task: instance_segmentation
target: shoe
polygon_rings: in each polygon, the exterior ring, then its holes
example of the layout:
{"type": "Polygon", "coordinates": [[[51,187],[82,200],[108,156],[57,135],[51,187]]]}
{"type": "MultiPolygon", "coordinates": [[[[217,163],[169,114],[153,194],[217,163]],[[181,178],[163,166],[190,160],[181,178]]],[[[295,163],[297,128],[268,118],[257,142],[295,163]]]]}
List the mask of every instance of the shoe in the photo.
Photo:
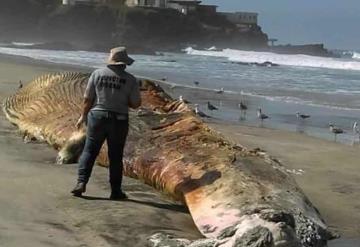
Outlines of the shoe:
{"type": "Polygon", "coordinates": [[[120,191],[112,191],[110,196],[110,200],[124,200],[128,199],[128,197],[124,192],[120,191]]]}
{"type": "Polygon", "coordinates": [[[74,196],[78,197],[82,196],[82,192],[83,194],[86,190],[86,184],[82,182],[79,182],[71,192],[74,196]]]}

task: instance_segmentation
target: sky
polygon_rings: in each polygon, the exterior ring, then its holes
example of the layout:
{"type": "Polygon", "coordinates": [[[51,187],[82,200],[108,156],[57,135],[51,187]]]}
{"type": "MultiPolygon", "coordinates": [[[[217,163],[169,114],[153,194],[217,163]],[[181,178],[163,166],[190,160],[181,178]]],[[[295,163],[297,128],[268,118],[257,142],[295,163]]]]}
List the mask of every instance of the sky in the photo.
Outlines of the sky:
{"type": "Polygon", "coordinates": [[[327,48],[334,49],[353,49],[360,50],[360,0],[202,0],[203,4],[214,4],[219,6],[219,11],[233,12],[238,11],[250,11],[259,13],[259,24],[263,29],[263,31],[269,35],[269,38],[277,38],[280,44],[297,44],[324,43],[327,48]]]}

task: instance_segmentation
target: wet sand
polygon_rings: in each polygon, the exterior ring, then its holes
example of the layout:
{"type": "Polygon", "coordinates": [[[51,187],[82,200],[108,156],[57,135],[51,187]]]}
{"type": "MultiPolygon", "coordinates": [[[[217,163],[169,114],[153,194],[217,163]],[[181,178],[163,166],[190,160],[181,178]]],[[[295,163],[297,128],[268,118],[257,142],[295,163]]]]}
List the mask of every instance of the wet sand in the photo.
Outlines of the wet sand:
{"type": "MultiPolygon", "coordinates": [[[[76,165],[68,165],[60,166],[54,165],[56,152],[45,144],[37,143],[31,143],[25,144],[14,126],[9,123],[1,111],[0,116],[0,236],[1,246],[12,247],[24,246],[31,247],[63,247],[86,246],[92,247],[109,246],[142,247],[146,245],[146,238],[152,234],[160,231],[172,233],[179,237],[194,239],[201,237],[193,224],[192,220],[185,207],[172,202],[151,188],[135,180],[126,178],[124,182],[124,190],[129,194],[130,200],[125,202],[116,202],[107,200],[109,193],[107,169],[96,167],[84,199],[72,197],[69,192],[75,184],[76,178],[76,165]]],[[[58,65],[51,65],[26,59],[0,56],[0,101],[6,96],[16,91],[19,79],[24,82],[44,73],[65,70],[74,70],[85,69],[58,65]]]]}
{"type": "Polygon", "coordinates": [[[354,142],[354,137],[352,128],[355,121],[360,122],[360,109],[347,110],[322,106],[318,106],[303,104],[298,104],[284,101],[270,100],[259,96],[241,95],[241,93],[226,92],[224,93],[216,93],[217,89],[202,88],[201,86],[186,86],[186,83],[169,86],[173,82],[165,82],[168,91],[177,99],[181,94],[188,100],[199,105],[200,110],[214,117],[230,122],[248,126],[259,127],[263,127],[295,132],[300,132],[315,137],[331,141],[334,141],[334,136],[329,130],[329,123],[333,123],[338,127],[344,129],[345,133],[337,136],[337,142],[350,145],[354,142]],[[248,107],[246,114],[246,119],[240,119],[240,113],[238,105],[242,99],[248,107]],[[263,112],[271,118],[261,124],[257,116],[257,108],[262,108],[263,112]],[[301,120],[296,117],[296,111],[305,114],[309,114],[311,117],[305,120],[301,120]],[[207,105],[208,100],[219,109],[219,111],[209,112],[207,105]]]}
{"type": "MultiPolygon", "coordinates": [[[[146,237],[155,232],[162,231],[174,233],[178,236],[192,239],[200,237],[192,221],[185,208],[170,201],[154,190],[132,179],[125,179],[124,188],[130,195],[131,200],[127,202],[113,202],[106,199],[109,192],[106,169],[96,167],[85,199],[72,198],[69,194],[76,178],[76,165],[54,166],[56,152],[44,144],[34,143],[24,144],[14,127],[9,124],[0,112],[0,187],[0,238],[4,246],[126,246],[145,246],[146,237]]],[[[360,239],[360,147],[352,147],[291,132],[261,128],[241,126],[211,119],[209,124],[233,141],[251,148],[259,147],[281,160],[291,170],[304,170],[303,175],[294,175],[298,183],[319,210],[331,228],[341,233],[344,238],[337,242],[333,242],[331,246],[355,247],[360,245],[358,240],[350,239],[360,239]]],[[[63,65],[51,65],[33,60],[14,57],[0,56],[0,100],[16,90],[19,80],[27,81],[43,73],[62,70],[87,70],[84,68],[76,68],[63,65]]],[[[184,92],[191,99],[193,94],[184,92]]]]}

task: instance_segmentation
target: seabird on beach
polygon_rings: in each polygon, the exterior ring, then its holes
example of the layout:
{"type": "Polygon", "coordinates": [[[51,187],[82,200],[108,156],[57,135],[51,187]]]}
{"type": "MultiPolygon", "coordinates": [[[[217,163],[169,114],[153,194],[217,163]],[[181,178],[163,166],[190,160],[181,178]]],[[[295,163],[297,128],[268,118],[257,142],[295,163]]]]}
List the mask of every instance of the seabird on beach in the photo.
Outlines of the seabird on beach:
{"type": "Polygon", "coordinates": [[[219,109],[213,105],[208,101],[207,104],[207,106],[210,111],[217,110],[219,109]]]}
{"type": "Polygon", "coordinates": [[[246,111],[248,108],[246,104],[242,101],[241,101],[238,106],[239,106],[240,110],[242,111],[246,111]]]}
{"type": "Polygon", "coordinates": [[[168,78],[166,77],[161,78],[162,81],[167,81],[168,78]]]}
{"type": "Polygon", "coordinates": [[[307,119],[311,117],[310,115],[302,114],[299,112],[297,112],[296,115],[298,119],[303,119],[303,120],[307,119]]]}
{"type": "Polygon", "coordinates": [[[238,106],[240,110],[240,119],[245,119],[246,117],[246,112],[248,109],[247,105],[241,100],[241,101],[238,105],[238,106]]]}
{"type": "Polygon", "coordinates": [[[193,82],[195,86],[199,86],[200,82],[199,81],[195,81],[193,82]]]}
{"type": "Polygon", "coordinates": [[[190,102],[184,99],[182,95],[179,96],[179,101],[184,103],[189,104],[190,102]]]}
{"type": "Polygon", "coordinates": [[[19,89],[23,88],[23,84],[21,80],[19,82],[18,90],[19,89]]]}
{"type": "Polygon", "coordinates": [[[197,104],[193,105],[195,106],[194,110],[195,114],[201,117],[208,118],[209,118],[211,117],[207,115],[203,112],[199,110],[199,105],[197,104]]]}
{"type": "Polygon", "coordinates": [[[355,139],[358,139],[359,143],[360,141],[360,128],[358,124],[358,122],[355,122],[353,125],[354,141],[355,144],[355,139]]]}
{"type": "Polygon", "coordinates": [[[258,118],[263,122],[264,120],[269,118],[269,116],[263,113],[262,114],[262,109],[260,108],[258,108],[257,113],[258,118]]]}
{"type": "Polygon", "coordinates": [[[223,94],[224,93],[224,89],[223,87],[219,90],[215,92],[218,94],[223,94]]]}
{"type": "Polygon", "coordinates": [[[336,143],[337,137],[338,134],[342,134],[346,132],[342,129],[333,125],[332,123],[329,123],[329,129],[334,135],[334,139],[336,143]]]}

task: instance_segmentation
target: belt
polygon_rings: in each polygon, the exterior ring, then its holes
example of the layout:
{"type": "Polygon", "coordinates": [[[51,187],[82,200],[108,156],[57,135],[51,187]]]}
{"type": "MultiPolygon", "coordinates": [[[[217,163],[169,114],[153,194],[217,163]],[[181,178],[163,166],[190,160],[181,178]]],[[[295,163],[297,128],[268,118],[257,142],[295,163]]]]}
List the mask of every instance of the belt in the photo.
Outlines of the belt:
{"type": "Polygon", "coordinates": [[[128,114],[116,113],[117,112],[108,111],[96,110],[92,110],[91,112],[95,117],[102,118],[110,119],[123,120],[128,120],[128,114]]]}
{"type": "Polygon", "coordinates": [[[128,114],[123,114],[112,112],[107,112],[108,114],[108,118],[112,119],[121,120],[128,120],[128,114]]]}

